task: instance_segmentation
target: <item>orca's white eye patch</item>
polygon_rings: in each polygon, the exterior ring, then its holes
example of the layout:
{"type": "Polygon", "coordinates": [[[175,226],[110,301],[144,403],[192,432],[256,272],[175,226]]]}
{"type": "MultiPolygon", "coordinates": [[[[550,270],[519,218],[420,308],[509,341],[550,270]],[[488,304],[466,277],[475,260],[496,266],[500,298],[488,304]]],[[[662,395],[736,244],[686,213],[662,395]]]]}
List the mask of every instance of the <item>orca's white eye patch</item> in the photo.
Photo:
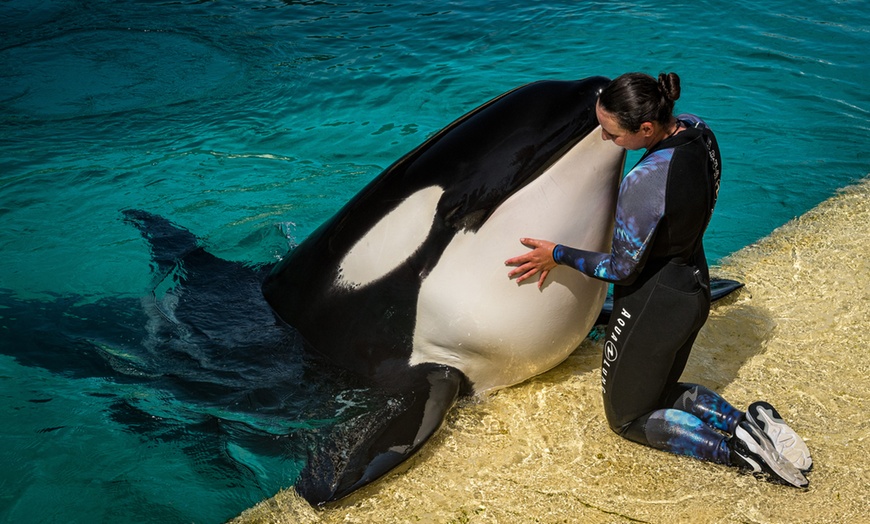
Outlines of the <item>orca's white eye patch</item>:
{"type": "Polygon", "coordinates": [[[350,250],[345,256],[340,265],[340,284],[351,287],[365,286],[381,278],[400,265],[420,247],[427,237],[434,221],[437,205],[443,193],[443,189],[438,186],[430,186],[409,196],[373,226],[350,250]]]}

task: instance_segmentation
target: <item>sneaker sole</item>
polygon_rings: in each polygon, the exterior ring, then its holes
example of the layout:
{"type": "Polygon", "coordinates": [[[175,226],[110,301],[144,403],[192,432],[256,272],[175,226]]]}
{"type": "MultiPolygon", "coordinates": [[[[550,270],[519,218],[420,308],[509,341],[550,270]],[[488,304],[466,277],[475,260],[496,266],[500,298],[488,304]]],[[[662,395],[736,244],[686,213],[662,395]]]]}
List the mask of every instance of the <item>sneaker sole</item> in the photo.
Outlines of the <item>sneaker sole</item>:
{"type": "Polygon", "coordinates": [[[774,479],[795,487],[802,488],[807,487],[809,482],[795,466],[789,462],[776,451],[772,443],[763,434],[755,437],[739,424],[735,431],[735,437],[741,440],[746,447],[755,457],[747,456],[740,453],[744,460],[751,464],[756,473],[764,472],[774,477],[774,479]],[[764,461],[764,465],[757,463],[756,457],[764,461]]]}
{"type": "Polygon", "coordinates": [[[752,404],[747,411],[748,418],[769,438],[778,452],[796,467],[803,472],[809,471],[813,465],[809,449],[797,433],[786,424],[775,408],[766,402],[760,401],[752,404]]]}

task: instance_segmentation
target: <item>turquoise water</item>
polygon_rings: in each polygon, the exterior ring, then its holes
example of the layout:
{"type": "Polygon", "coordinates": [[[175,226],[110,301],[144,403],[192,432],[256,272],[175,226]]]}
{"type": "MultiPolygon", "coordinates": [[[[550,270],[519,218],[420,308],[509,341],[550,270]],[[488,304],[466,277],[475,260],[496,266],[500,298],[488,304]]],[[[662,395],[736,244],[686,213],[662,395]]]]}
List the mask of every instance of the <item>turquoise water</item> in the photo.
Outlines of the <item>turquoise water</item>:
{"type": "Polygon", "coordinates": [[[143,370],[137,303],[152,287],[149,251],[138,232],[120,218],[122,209],[135,208],[162,215],[192,231],[217,257],[251,264],[270,263],[308,234],[388,164],[463,113],[516,85],[544,78],[566,79],[634,70],[679,72],[684,91],[676,109],[702,115],[717,132],[724,160],[723,187],[706,242],[712,262],[754,241],[869,172],[870,97],[867,93],[870,1],[681,2],[664,10],[655,2],[307,2],[257,0],[244,2],[46,2],[6,0],[0,10],[0,345],[0,440],[0,520],[20,522],[221,522],[293,481],[303,457],[287,435],[305,420],[282,420],[279,410],[237,410],[233,405],[207,401],[186,382],[183,395],[143,370]],[[86,335],[73,329],[88,321],[86,335]]]}

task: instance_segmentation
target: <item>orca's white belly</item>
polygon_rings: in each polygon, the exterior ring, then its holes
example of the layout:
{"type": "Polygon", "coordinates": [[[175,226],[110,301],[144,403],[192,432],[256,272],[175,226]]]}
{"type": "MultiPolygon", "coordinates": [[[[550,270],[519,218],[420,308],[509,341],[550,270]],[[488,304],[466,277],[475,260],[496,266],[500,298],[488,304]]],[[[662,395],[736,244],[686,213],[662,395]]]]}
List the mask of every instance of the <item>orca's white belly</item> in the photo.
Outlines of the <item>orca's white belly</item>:
{"type": "Polygon", "coordinates": [[[515,384],[548,370],[563,361],[587,335],[599,313],[606,294],[606,283],[586,277],[574,269],[560,266],[551,271],[543,289],[537,289],[537,279],[530,279],[519,286],[507,276],[509,270],[504,261],[527,250],[519,241],[520,237],[540,238],[591,251],[610,251],[617,190],[623,167],[624,150],[602,139],[599,131],[594,131],[535,180],[506,200],[478,231],[458,234],[445,250],[438,263],[422,283],[418,301],[411,364],[430,362],[445,364],[461,370],[472,382],[477,393],[515,384]]]}

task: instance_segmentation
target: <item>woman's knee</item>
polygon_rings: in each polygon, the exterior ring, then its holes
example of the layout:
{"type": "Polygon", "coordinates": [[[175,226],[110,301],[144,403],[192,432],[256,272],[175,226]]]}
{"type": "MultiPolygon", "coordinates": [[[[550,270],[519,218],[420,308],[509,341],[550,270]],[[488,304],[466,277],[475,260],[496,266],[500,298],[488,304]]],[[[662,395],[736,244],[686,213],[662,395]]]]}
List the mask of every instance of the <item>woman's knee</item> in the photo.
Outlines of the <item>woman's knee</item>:
{"type": "Polygon", "coordinates": [[[613,406],[607,406],[605,409],[605,415],[610,429],[615,433],[621,436],[625,436],[625,433],[633,421],[634,419],[621,413],[613,406]]]}
{"type": "Polygon", "coordinates": [[[619,417],[615,416],[611,412],[607,411],[607,418],[610,429],[619,436],[628,440],[645,445],[649,445],[644,429],[645,423],[649,416],[649,413],[636,417],[625,416],[619,417]]]}

